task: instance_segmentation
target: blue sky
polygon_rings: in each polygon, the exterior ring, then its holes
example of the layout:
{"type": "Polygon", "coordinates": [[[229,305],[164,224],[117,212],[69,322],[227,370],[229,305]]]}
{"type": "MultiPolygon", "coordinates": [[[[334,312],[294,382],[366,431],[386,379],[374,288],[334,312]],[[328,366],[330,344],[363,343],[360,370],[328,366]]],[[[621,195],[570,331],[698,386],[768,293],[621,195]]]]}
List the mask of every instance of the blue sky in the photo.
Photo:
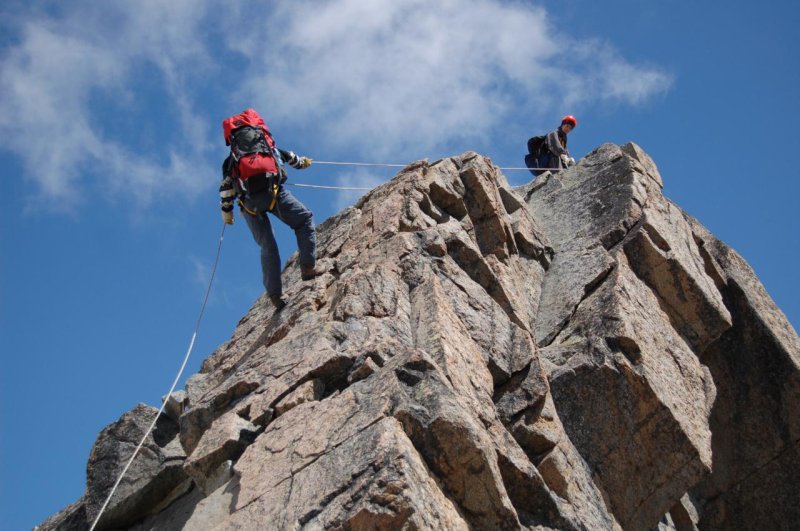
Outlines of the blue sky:
{"type": "MultiPolygon", "coordinates": [[[[87,457],[98,432],[140,401],[156,406],[180,366],[202,301],[220,230],[217,190],[220,163],[226,154],[219,124],[224,117],[253,105],[264,114],[280,146],[319,160],[404,163],[476,150],[502,166],[521,166],[527,137],[554,129],[563,114],[576,114],[580,125],[569,138],[576,159],[605,142],[637,142],[656,160],[665,182],[665,193],[745,257],[795,327],[800,323],[800,288],[796,279],[798,252],[798,140],[792,129],[800,117],[797,89],[800,83],[799,9],[794,2],[578,1],[513,2],[497,0],[348,0],[245,3],[189,0],[125,2],[26,2],[7,0],[0,9],[0,165],[4,189],[0,221],[0,515],[2,529],[27,529],[83,495],[87,457]]],[[[218,275],[187,375],[224,340],[262,291],[257,249],[241,217],[226,233],[218,275]]],[[[291,173],[289,182],[347,186],[373,186],[392,177],[392,170],[317,166],[291,173]]],[[[357,194],[293,188],[291,192],[313,210],[318,223],[355,201],[357,194]]],[[[276,223],[284,261],[296,249],[292,233],[276,223]]],[[[512,184],[526,183],[528,174],[508,172],[512,184]]]]}

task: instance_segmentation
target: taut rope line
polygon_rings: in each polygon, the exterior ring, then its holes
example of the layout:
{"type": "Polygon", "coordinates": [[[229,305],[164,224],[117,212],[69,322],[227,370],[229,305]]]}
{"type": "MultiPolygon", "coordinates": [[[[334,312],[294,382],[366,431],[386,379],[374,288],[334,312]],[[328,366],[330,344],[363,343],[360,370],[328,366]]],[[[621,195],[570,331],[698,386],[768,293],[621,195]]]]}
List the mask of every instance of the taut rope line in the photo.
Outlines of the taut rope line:
{"type": "Polygon", "coordinates": [[[337,190],[355,190],[368,191],[374,188],[358,187],[343,187],[323,185],[317,185],[294,183],[284,183],[284,185],[288,185],[292,186],[308,188],[328,189],[337,190]]]}
{"type": "MultiPolygon", "coordinates": [[[[402,168],[408,166],[408,164],[371,163],[363,162],[349,162],[327,161],[320,161],[314,160],[312,164],[337,165],[359,166],[380,167],[398,167],[402,168]]],[[[348,187],[324,185],[318,185],[295,183],[285,183],[283,184],[297,187],[336,190],[370,191],[374,188],[360,187],[348,187]]],[[[498,167],[498,169],[508,171],[528,171],[532,170],[541,171],[551,171],[558,170],[554,168],[514,167],[498,167]]]]}
{"type": "MultiPolygon", "coordinates": [[[[312,164],[338,165],[359,166],[386,167],[405,167],[409,164],[370,163],[364,162],[344,162],[322,161],[313,160],[312,164]]],[[[538,171],[559,170],[556,168],[521,167],[499,167],[497,169],[511,171],[534,170],[538,171]]]]}

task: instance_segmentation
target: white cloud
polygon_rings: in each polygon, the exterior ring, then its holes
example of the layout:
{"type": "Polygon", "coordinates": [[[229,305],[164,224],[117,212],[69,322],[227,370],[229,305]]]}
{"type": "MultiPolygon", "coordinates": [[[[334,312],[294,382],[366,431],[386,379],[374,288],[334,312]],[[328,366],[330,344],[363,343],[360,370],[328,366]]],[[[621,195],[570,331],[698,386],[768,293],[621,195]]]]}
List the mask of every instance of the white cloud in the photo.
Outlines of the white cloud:
{"type": "Polygon", "coordinates": [[[216,1],[182,0],[111,1],[102,3],[72,2],[59,7],[59,16],[34,11],[21,17],[15,43],[0,56],[0,130],[6,147],[21,157],[27,178],[37,183],[43,195],[65,206],[99,192],[113,198],[132,197],[139,206],[178,193],[193,195],[212,187],[219,169],[219,112],[232,112],[251,105],[267,110],[267,117],[281,119],[280,137],[304,135],[323,152],[340,152],[396,160],[411,159],[456,145],[484,143],[503,127],[524,120],[528,125],[555,109],[578,113],[581,107],[601,100],[640,105],[669,86],[670,78],[657,68],[631,64],[609,45],[570,37],[556,29],[541,6],[498,0],[304,0],[256,5],[216,1]],[[165,135],[164,124],[181,134],[165,135]]]}
{"type": "Polygon", "coordinates": [[[313,131],[335,148],[356,146],[374,156],[426,154],[455,141],[480,141],[519,115],[555,108],[573,111],[575,106],[603,99],[638,104],[667,86],[670,78],[657,69],[632,65],[606,45],[574,39],[554,29],[542,7],[493,0],[389,1],[336,0],[332,1],[298,0],[281,4],[272,14],[271,26],[282,30],[267,33],[269,54],[249,53],[259,48],[252,43],[242,43],[238,50],[248,55],[253,65],[245,97],[259,102],[286,121],[313,124],[313,131]]]}
{"type": "Polygon", "coordinates": [[[92,86],[112,88],[121,82],[122,72],[113,55],[74,37],[57,35],[48,27],[27,27],[22,45],[11,53],[3,63],[2,74],[2,109],[0,123],[7,146],[17,150],[26,160],[28,172],[36,177],[46,194],[57,199],[65,199],[72,195],[70,184],[77,179],[77,168],[92,156],[91,150],[100,144],[84,110],[89,104],[89,93],[92,86]]]}
{"type": "Polygon", "coordinates": [[[657,68],[634,65],[624,60],[616,50],[607,44],[592,39],[573,43],[570,47],[569,58],[572,68],[561,71],[565,107],[570,107],[588,104],[595,101],[616,101],[634,105],[641,105],[654,95],[663,93],[671,87],[672,77],[657,68]]]}
{"type": "Polygon", "coordinates": [[[470,1],[375,1],[368,4],[354,0],[340,0],[323,4],[309,0],[283,4],[274,13],[274,25],[283,29],[268,36],[270,53],[262,58],[253,55],[254,68],[249,91],[251,97],[266,99],[270,109],[299,121],[312,121],[337,147],[358,144],[383,154],[414,151],[444,144],[457,138],[472,138],[486,134],[499,117],[512,109],[512,99],[505,90],[539,85],[530,75],[537,64],[556,52],[541,10],[484,0],[470,1]]]}
{"type": "Polygon", "coordinates": [[[203,187],[195,161],[209,148],[205,118],[199,117],[193,107],[187,76],[194,69],[202,69],[205,62],[202,43],[195,38],[194,31],[204,11],[199,1],[150,2],[106,2],[101,9],[95,4],[65,8],[66,14],[58,20],[38,13],[21,23],[18,45],[7,50],[2,59],[0,79],[0,130],[5,140],[4,147],[17,153],[22,160],[26,178],[35,181],[54,209],[72,207],[84,200],[89,179],[95,181],[92,192],[135,198],[139,204],[146,204],[161,191],[171,193],[177,188],[194,194],[203,187]],[[148,153],[137,152],[131,139],[139,128],[154,128],[158,117],[149,116],[150,124],[126,119],[126,113],[149,104],[137,94],[141,74],[149,66],[151,75],[161,76],[156,83],[171,103],[162,107],[174,115],[175,129],[184,132],[171,148],[148,153]]]}

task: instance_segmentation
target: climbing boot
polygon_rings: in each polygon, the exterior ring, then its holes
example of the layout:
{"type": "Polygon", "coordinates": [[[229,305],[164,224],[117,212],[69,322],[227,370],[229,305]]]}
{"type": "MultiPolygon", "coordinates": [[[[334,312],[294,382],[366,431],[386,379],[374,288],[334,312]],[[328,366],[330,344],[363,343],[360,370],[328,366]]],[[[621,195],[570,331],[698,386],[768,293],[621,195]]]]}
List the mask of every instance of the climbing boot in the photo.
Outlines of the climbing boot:
{"type": "Polygon", "coordinates": [[[270,295],[269,298],[274,307],[276,312],[281,311],[287,304],[285,299],[280,295],[270,295]]]}
{"type": "Polygon", "coordinates": [[[325,273],[325,270],[319,266],[315,265],[307,265],[301,264],[301,278],[305,281],[310,280],[325,273]]]}

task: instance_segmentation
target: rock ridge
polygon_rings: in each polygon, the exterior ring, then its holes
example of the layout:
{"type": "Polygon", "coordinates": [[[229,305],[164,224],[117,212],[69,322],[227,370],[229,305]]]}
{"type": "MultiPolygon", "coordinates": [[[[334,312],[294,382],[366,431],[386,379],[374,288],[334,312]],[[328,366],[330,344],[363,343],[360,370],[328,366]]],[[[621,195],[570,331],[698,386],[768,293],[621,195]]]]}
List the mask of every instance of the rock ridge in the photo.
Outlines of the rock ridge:
{"type": "MultiPolygon", "coordinates": [[[[800,516],[800,339],[744,260],[662,194],[663,180],[654,162],[638,145],[602,145],[571,168],[513,189],[489,159],[472,152],[431,162],[417,161],[318,227],[318,259],[328,272],[311,282],[301,282],[296,254],[282,273],[289,305],[278,314],[263,295],[237,325],[230,340],[213,352],[168,405],[97,529],[679,529],[791,529],[800,516]]],[[[86,494],[37,529],[88,529],[122,467],[157,410],[141,404],[101,432],[88,461],[86,494]]]]}

